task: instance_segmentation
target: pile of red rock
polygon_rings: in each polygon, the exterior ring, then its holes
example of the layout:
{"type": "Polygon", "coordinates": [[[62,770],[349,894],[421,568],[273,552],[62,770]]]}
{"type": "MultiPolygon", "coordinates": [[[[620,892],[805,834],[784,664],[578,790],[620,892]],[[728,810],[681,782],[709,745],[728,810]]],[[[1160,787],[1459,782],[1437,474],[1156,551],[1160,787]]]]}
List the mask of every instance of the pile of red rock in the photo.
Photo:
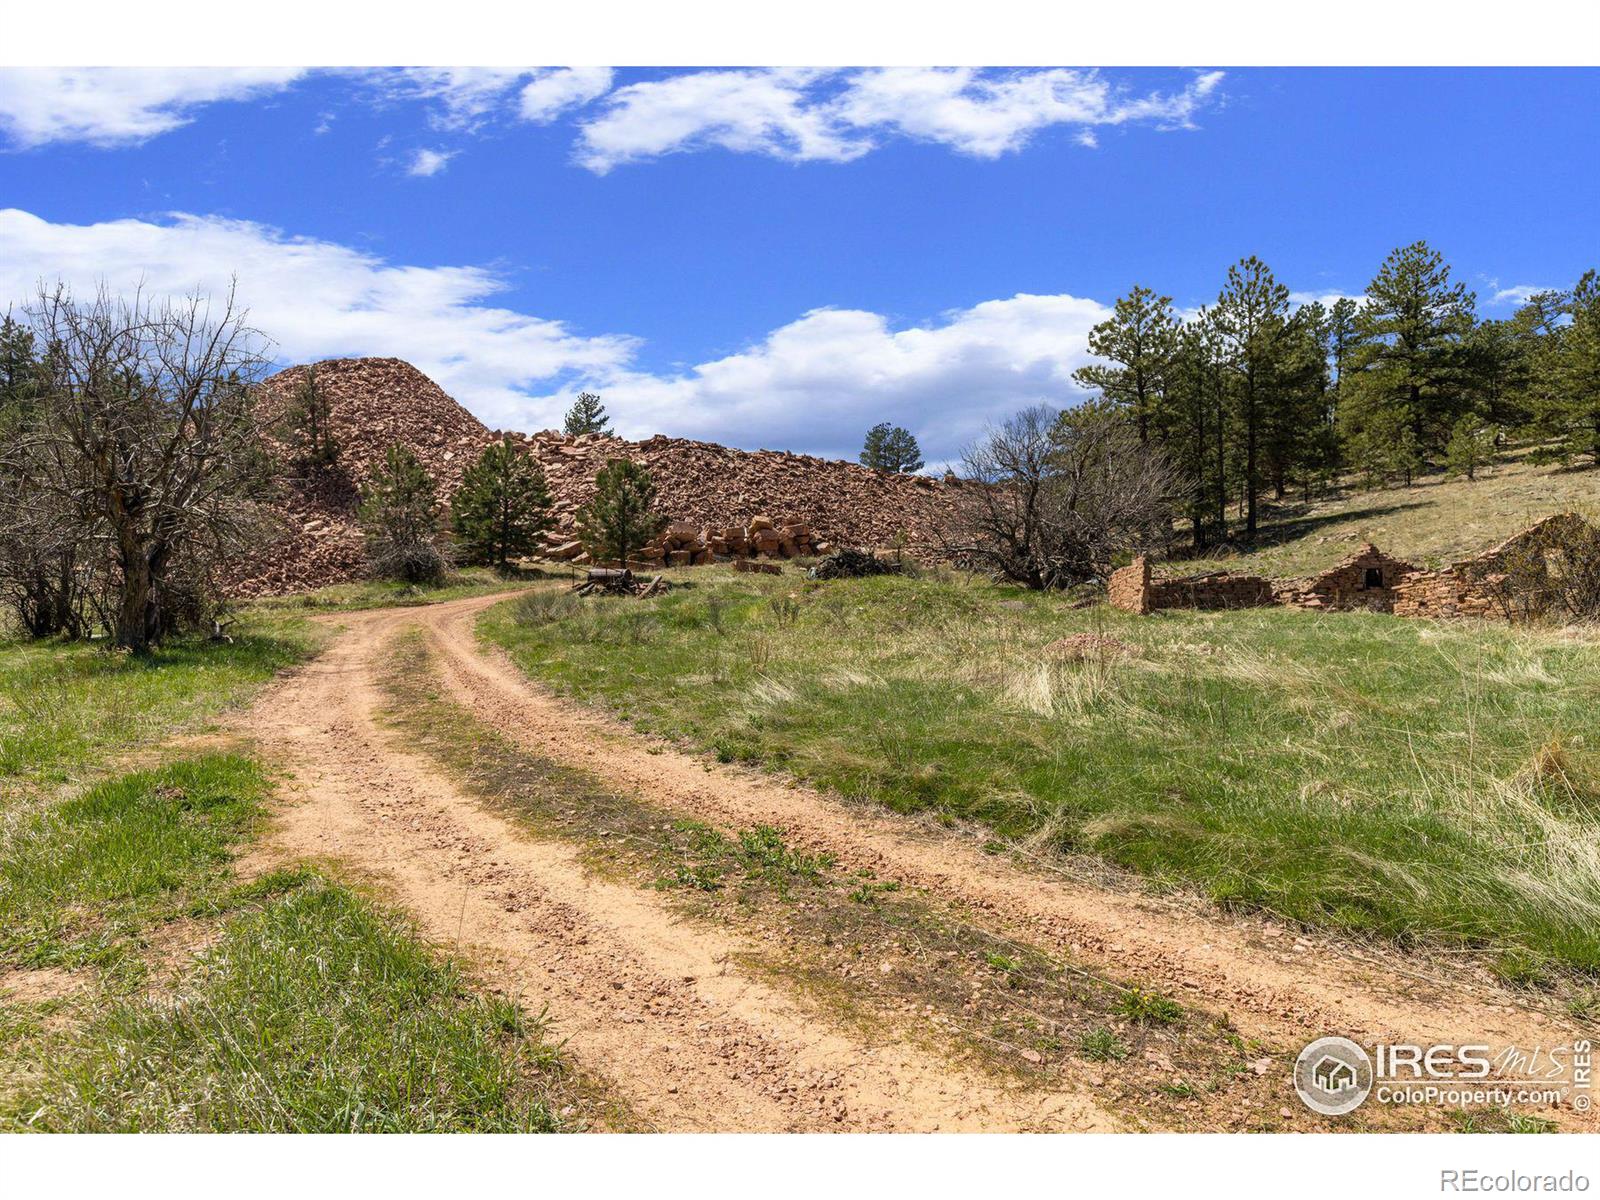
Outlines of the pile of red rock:
{"type": "MultiPolygon", "coordinates": [[[[757,514],[745,524],[716,528],[679,520],[668,523],[662,533],[643,546],[628,565],[635,570],[654,567],[702,565],[729,558],[788,558],[829,553],[833,544],[815,539],[807,522],[788,521],[779,526],[771,517],[757,514]]],[[[548,535],[547,558],[579,564],[591,562],[580,542],[557,533],[548,535]]]]}
{"type": "Polygon", "coordinates": [[[851,463],[767,450],[748,452],[711,443],[659,436],[637,443],[599,434],[570,437],[550,430],[531,435],[509,434],[539,459],[554,495],[557,529],[570,534],[576,510],[593,495],[595,474],[611,459],[626,458],[647,468],[657,489],[657,509],[671,520],[693,528],[703,546],[686,541],[675,549],[704,550],[711,542],[705,531],[729,544],[726,554],[738,554],[738,527],[756,552],[781,553],[784,528],[800,526],[813,542],[888,548],[902,545],[913,553],[932,554],[941,544],[958,485],[929,477],[883,473],[851,463]],[[751,532],[756,516],[767,514],[778,537],[771,551],[759,551],[751,532]]]}
{"type": "MultiPolygon", "coordinates": [[[[604,435],[568,436],[551,430],[530,434],[491,432],[419,370],[399,359],[336,359],[315,364],[316,381],[330,402],[330,424],[342,450],[333,468],[295,470],[284,447],[272,447],[282,466],[283,496],[277,506],[284,535],[235,566],[229,589],[242,596],[299,591],[357,577],[363,569],[363,545],[356,517],[360,493],[391,444],[405,444],[416,454],[447,504],[464,471],[493,439],[508,437],[540,461],[552,493],[555,522],[548,555],[562,561],[585,561],[574,535],[576,510],[593,495],[595,475],[610,459],[627,458],[649,469],[657,491],[656,510],[671,521],[663,536],[644,549],[638,567],[703,563],[722,557],[779,559],[827,552],[835,545],[899,549],[927,556],[938,550],[957,495],[955,481],[874,471],[856,464],[768,450],[748,452],[714,444],[660,436],[636,443],[604,435]]],[[[261,411],[270,422],[290,402],[310,368],[300,365],[273,376],[260,386],[261,411]]]]}

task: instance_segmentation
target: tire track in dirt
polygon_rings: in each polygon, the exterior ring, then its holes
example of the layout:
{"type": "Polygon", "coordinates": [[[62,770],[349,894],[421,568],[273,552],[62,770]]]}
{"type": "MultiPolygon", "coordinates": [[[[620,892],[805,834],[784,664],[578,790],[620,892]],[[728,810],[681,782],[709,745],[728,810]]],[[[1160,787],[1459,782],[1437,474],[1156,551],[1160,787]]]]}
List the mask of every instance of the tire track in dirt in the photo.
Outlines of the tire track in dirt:
{"type": "MultiPolygon", "coordinates": [[[[293,782],[269,841],[272,854],[328,860],[377,880],[432,940],[471,949],[489,982],[535,1007],[546,1002],[569,1052],[586,1073],[606,1081],[628,1111],[650,1127],[674,1130],[1107,1130],[1118,1124],[1083,1093],[1004,1085],[892,1041],[870,1043],[809,1014],[782,992],[740,971],[731,961],[744,947],[736,936],[683,923],[649,892],[593,878],[569,845],[538,840],[482,808],[375,718],[384,701],[375,675],[378,657],[393,636],[441,616],[429,607],[352,614],[324,654],[268,690],[239,724],[268,757],[289,770],[293,782]]],[[[450,605],[452,616],[468,622],[484,603],[450,605]]]]}
{"type": "MultiPolygon", "coordinates": [[[[847,869],[870,869],[979,911],[996,930],[1069,955],[1125,980],[1147,984],[1228,1015],[1243,1034],[1292,1053],[1314,1038],[1337,1032],[1361,1041],[1477,1042],[1526,1048],[1569,1041],[1575,1032],[1565,1021],[1522,1004],[1511,992],[1437,978],[1328,938],[1297,935],[1271,920],[1206,913],[1176,902],[1118,891],[984,853],[971,839],[921,828],[912,821],[682,752],[637,734],[604,715],[560,699],[527,678],[502,652],[480,645],[473,628],[478,614],[504,597],[483,597],[421,609],[420,619],[436,644],[450,692],[481,721],[537,754],[579,767],[603,760],[607,782],[706,820],[737,826],[772,824],[803,850],[829,852],[847,869]]],[[[1551,1114],[1567,1125],[1578,1119],[1565,1111],[1551,1114]]]]}

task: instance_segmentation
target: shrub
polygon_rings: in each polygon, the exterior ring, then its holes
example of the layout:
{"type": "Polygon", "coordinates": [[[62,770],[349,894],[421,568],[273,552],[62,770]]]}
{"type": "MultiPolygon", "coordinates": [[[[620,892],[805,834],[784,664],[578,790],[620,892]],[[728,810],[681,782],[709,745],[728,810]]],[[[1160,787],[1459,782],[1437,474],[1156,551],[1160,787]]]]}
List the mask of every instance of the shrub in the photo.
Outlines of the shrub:
{"type": "Polygon", "coordinates": [[[867,551],[848,548],[843,548],[826,556],[807,572],[808,578],[821,579],[855,578],[904,573],[904,564],[884,560],[867,551]]]}

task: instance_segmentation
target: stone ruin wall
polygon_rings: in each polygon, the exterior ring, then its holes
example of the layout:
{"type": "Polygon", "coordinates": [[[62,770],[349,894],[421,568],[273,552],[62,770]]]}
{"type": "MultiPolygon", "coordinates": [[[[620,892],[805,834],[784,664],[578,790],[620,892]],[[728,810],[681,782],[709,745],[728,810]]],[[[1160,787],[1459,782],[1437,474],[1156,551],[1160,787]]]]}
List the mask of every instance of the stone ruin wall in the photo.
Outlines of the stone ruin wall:
{"type": "Polygon", "coordinates": [[[1536,593],[1542,586],[1547,552],[1600,540],[1600,531],[1575,512],[1550,515],[1479,555],[1437,570],[1413,572],[1397,586],[1394,614],[1414,618],[1464,617],[1511,620],[1518,610],[1519,595],[1536,593]]]}
{"type": "Polygon", "coordinates": [[[1317,575],[1277,585],[1276,602],[1300,607],[1341,611],[1366,610],[1392,612],[1396,604],[1398,584],[1417,570],[1414,564],[1386,555],[1370,542],[1336,565],[1317,575]]]}
{"type": "Polygon", "coordinates": [[[1437,570],[1423,570],[1367,544],[1335,566],[1315,576],[1275,584],[1261,577],[1218,573],[1171,579],[1155,578],[1144,556],[1111,575],[1107,590],[1111,605],[1138,614],[1169,608],[1224,609],[1274,604],[1320,610],[1373,610],[1408,618],[1475,618],[1508,620],[1515,616],[1518,593],[1538,587],[1547,551],[1585,542],[1600,543],[1600,530],[1573,512],[1550,515],[1482,554],[1437,570]],[[1513,571],[1530,577],[1513,580],[1513,571]]]}
{"type": "Polygon", "coordinates": [[[1273,589],[1270,581],[1258,576],[1232,574],[1225,571],[1172,579],[1153,579],[1148,560],[1140,555],[1130,566],[1113,572],[1108,582],[1108,598],[1115,607],[1141,614],[1161,609],[1182,608],[1210,610],[1257,607],[1273,603],[1273,589]]]}

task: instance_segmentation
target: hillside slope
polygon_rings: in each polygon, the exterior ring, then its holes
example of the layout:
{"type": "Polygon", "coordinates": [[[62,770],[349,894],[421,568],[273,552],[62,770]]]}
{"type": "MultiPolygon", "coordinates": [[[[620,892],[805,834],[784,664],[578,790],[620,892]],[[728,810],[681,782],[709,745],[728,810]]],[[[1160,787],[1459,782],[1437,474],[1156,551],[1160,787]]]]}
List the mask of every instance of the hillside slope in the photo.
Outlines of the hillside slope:
{"type": "Polygon", "coordinates": [[[1413,486],[1364,491],[1346,490],[1327,500],[1308,505],[1290,502],[1268,508],[1255,549],[1183,560],[1172,565],[1173,571],[1193,572],[1226,569],[1284,579],[1312,574],[1334,565],[1368,541],[1399,558],[1430,569],[1479,553],[1552,513],[1573,511],[1600,521],[1600,470],[1529,465],[1525,449],[1508,453],[1475,480],[1422,477],[1413,486]]]}

